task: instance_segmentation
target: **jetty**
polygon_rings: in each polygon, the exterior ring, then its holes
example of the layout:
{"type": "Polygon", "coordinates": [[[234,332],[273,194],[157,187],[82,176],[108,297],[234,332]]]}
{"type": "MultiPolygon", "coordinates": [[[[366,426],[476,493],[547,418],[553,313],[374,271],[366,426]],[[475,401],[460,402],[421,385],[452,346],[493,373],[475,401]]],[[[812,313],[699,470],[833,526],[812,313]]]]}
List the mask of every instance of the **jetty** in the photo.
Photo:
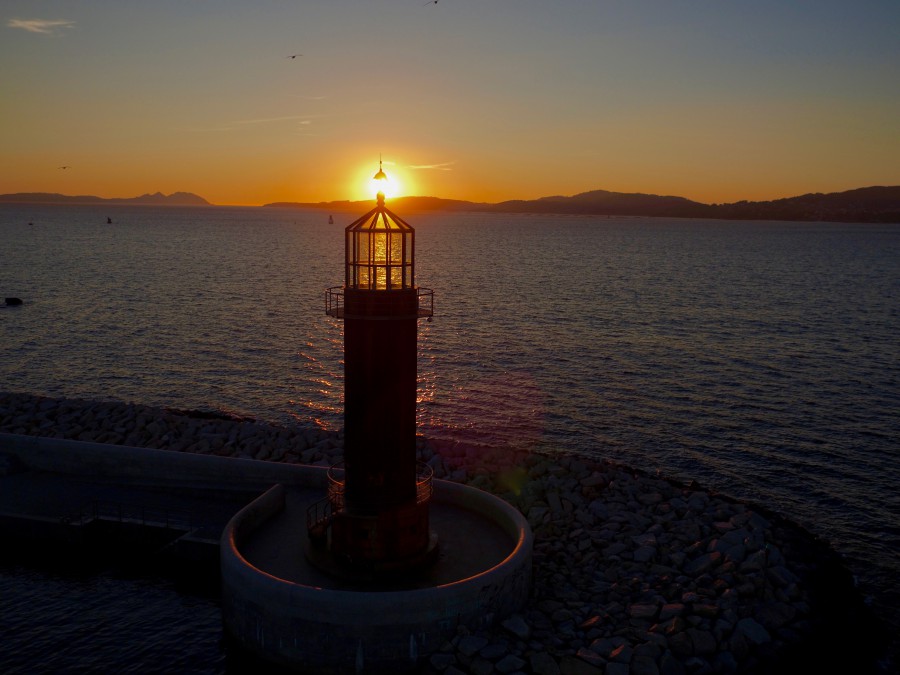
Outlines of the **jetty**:
{"type": "MultiPolygon", "coordinates": [[[[551,456],[518,449],[486,448],[417,439],[418,459],[433,468],[436,481],[464,483],[499,495],[523,513],[534,533],[532,590],[527,607],[490,629],[458,626],[455,636],[421,659],[425,673],[642,674],[712,672],[759,673],[834,672],[877,673],[887,640],[883,627],[869,614],[840,559],[828,546],[792,522],[762,507],[612,462],[559,453],[551,456]]],[[[22,512],[56,519],[91,496],[115,503],[140,482],[147,506],[203,514],[209,525],[224,526],[230,508],[240,509],[239,491],[246,497],[278,483],[321,490],[309,476],[320,475],[341,456],[342,434],[308,427],[285,428],[246,420],[200,419],[135,404],[42,398],[24,394],[0,394],[0,491],[22,512]],[[49,480],[69,496],[55,513],[40,512],[52,505],[34,497],[49,480]],[[192,491],[203,503],[186,503],[178,490],[192,491]]]]}

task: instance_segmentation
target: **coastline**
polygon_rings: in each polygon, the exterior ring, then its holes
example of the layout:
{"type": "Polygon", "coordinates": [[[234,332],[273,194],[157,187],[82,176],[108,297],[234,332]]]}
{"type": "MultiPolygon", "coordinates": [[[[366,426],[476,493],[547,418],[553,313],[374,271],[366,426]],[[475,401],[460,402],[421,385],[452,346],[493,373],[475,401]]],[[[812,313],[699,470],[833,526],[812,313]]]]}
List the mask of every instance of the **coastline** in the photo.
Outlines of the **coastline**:
{"type": "MultiPolygon", "coordinates": [[[[487,632],[470,633],[464,630],[429,660],[429,673],[503,673],[640,675],[715,672],[804,672],[827,666],[831,672],[875,673],[887,639],[865,607],[840,559],[828,546],[793,523],[761,507],[606,461],[593,461],[564,453],[545,455],[516,450],[433,443],[420,437],[417,454],[434,469],[435,477],[468,484],[493,493],[513,504],[527,517],[534,531],[534,591],[527,610],[487,632]]],[[[168,410],[133,404],[49,398],[0,392],[0,428],[2,432],[324,466],[340,461],[342,435],[308,426],[281,427],[216,414],[168,410]]]]}

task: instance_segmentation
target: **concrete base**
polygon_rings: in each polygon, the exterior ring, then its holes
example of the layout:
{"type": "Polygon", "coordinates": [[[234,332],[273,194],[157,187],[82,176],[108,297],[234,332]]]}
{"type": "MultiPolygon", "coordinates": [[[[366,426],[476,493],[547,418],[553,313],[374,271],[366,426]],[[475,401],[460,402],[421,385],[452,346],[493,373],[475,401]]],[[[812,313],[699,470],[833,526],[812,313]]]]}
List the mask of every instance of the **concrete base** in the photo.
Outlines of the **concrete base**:
{"type": "Polygon", "coordinates": [[[453,637],[459,624],[478,629],[525,606],[531,587],[532,536],[526,520],[515,509],[494,496],[466,486],[436,480],[432,511],[432,528],[442,543],[436,564],[400,577],[367,582],[326,574],[306,560],[312,544],[306,534],[305,515],[309,494],[281,484],[271,489],[235,516],[224,532],[221,551],[223,619],[229,636],[244,650],[264,660],[307,673],[393,673],[413,671],[446,640],[453,637]]]}
{"type": "Polygon", "coordinates": [[[326,574],[339,577],[345,580],[364,583],[390,578],[402,577],[434,563],[439,553],[438,538],[436,534],[430,532],[428,541],[424,550],[399,560],[386,563],[373,563],[365,566],[348,562],[345,557],[336,555],[328,547],[326,542],[317,542],[313,539],[309,540],[311,544],[305,551],[306,559],[315,567],[326,574]]]}

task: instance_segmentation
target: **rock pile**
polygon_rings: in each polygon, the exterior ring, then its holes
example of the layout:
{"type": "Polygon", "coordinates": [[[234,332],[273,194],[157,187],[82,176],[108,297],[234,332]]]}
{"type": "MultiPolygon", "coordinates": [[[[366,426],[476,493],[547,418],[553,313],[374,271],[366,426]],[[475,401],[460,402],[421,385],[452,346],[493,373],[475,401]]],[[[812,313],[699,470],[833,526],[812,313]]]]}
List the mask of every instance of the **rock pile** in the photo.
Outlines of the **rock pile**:
{"type": "MultiPolygon", "coordinates": [[[[551,456],[510,449],[473,447],[418,439],[418,453],[440,478],[461,482],[498,494],[521,510],[534,531],[534,593],[528,607],[491,630],[473,633],[464,628],[427,662],[426,672],[448,675],[534,674],[538,675],[701,675],[706,673],[807,672],[876,672],[870,625],[849,576],[829,548],[798,527],[758,507],[606,461],[598,461],[562,453],[551,456]]],[[[49,399],[20,394],[0,394],[0,431],[78,440],[295,463],[329,465],[341,459],[342,434],[309,427],[284,428],[226,416],[157,409],[133,404],[49,399]]]]}

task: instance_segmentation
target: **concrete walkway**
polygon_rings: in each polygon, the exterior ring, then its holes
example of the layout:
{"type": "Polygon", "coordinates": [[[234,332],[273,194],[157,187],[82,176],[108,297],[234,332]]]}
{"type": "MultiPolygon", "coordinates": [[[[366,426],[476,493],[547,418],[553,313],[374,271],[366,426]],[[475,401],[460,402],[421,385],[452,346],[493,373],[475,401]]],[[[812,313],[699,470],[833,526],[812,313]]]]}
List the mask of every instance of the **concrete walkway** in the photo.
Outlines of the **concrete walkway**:
{"type": "Polygon", "coordinates": [[[32,470],[24,470],[0,476],[0,522],[21,532],[31,523],[73,523],[92,517],[141,521],[148,525],[165,526],[168,522],[173,527],[190,530],[193,538],[217,543],[226,524],[236,512],[256,496],[257,492],[170,487],[163,488],[131,484],[127,481],[113,481],[32,470]]]}
{"type": "Polygon", "coordinates": [[[389,582],[381,579],[377,585],[355,584],[324,573],[307,561],[306,552],[311,544],[306,530],[306,513],[309,506],[323,497],[321,491],[290,486],[285,493],[285,508],[255,532],[241,548],[241,553],[251,565],[275,577],[298,584],[334,590],[367,590],[390,591],[429,588],[459,581],[491,569],[510,555],[517,543],[494,522],[462,507],[437,500],[432,501],[430,512],[432,532],[437,534],[439,543],[438,558],[435,564],[414,573],[404,573],[402,581],[389,582]]]}

